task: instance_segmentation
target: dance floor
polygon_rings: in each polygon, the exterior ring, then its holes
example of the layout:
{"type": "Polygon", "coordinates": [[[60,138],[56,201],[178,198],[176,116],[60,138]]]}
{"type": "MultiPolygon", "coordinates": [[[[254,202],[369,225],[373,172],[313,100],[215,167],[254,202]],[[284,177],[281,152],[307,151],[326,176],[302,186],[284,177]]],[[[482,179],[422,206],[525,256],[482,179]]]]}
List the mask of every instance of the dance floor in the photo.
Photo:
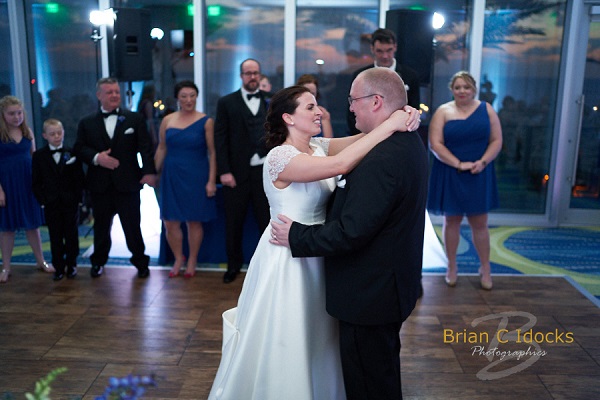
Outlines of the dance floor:
{"type": "MultiPolygon", "coordinates": [[[[68,371],[58,376],[52,384],[51,399],[91,399],[103,393],[111,377],[154,374],[157,385],[146,392],[143,399],[206,399],[220,361],[222,327],[221,313],[236,304],[245,274],[231,284],[223,285],[221,273],[201,271],[192,279],[168,279],[168,270],[154,267],[148,280],[138,279],[132,267],[111,266],[100,279],[90,279],[88,267],[82,267],[76,279],[53,282],[49,275],[35,270],[33,265],[14,266],[11,281],[0,286],[0,396],[11,392],[19,400],[34,389],[34,382],[55,368],[66,367],[68,371]]],[[[578,290],[571,278],[555,276],[509,275],[495,276],[493,291],[480,290],[476,275],[461,275],[455,288],[446,287],[441,274],[427,274],[423,279],[424,295],[401,330],[401,366],[404,398],[410,400],[495,399],[600,399],[600,308],[578,290]]]]}

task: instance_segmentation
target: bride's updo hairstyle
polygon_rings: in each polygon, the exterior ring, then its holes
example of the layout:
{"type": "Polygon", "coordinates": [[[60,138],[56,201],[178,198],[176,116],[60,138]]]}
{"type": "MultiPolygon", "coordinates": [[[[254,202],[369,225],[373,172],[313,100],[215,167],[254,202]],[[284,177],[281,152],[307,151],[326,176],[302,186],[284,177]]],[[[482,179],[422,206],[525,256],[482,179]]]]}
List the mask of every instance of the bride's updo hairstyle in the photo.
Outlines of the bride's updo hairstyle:
{"type": "Polygon", "coordinates": [[[290,86],[279,91],[271,98],[265,124],[265,140],[268,150],[281,144],[286,140],[288,133],[288,128],[283,119],[283,114],[287,113],[291,115],[295,113],[295,111],[299,104],[297,99],[305,92],[311,93],[305,86],[290,86]]]}

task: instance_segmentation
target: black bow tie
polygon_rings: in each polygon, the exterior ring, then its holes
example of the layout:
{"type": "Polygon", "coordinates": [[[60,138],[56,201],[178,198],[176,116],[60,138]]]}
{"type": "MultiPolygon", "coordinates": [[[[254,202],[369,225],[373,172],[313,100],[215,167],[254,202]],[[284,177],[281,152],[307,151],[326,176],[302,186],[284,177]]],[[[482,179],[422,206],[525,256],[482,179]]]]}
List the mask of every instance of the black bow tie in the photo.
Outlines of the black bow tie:
{"type": "Polygon", "coordinates": [[[110,116],[111,115],[118,115],[118,112],[116,108],[115,110],[114,110],[110,112],[102,112],[103,117],[106,118],[110,116]]]}
{"type": "Polygon", "coordinates": [[[247,99],[250,100],[254,97],[258,98],[259,100],[260,98],[260,92],[257,92],[253,94],[248,93],[247,95],[247,99]]]}
{"type": "Polygon", "coordinates": [[[64,149],[62,148],[58,148],[60,149],[56,149],[50,150],[50,152],[52,155],[56,153],[60,153],[64,152],[64,149]]]}

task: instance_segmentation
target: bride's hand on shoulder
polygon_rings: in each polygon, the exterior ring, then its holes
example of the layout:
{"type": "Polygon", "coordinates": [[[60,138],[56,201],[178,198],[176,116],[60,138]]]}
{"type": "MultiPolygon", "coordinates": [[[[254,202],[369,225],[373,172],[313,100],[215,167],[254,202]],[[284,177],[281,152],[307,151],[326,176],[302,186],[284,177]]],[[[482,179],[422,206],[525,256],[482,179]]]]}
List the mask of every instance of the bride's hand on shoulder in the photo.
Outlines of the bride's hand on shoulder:
{"type": "Polygon", "coordinates": [[[408,105],[407,105],[402,109],[408,114],[408,118],[406,121],[406,130],[410,132],[417,130],[419,128],[421,120],[420,117],[421,116],[419,110],[416,109],[408,105]]]}
{"type": "Polygon", "coordinates": [[[410,117],[410,114],[403,110],[397,110],[392,113],[384,123],[390,136],[393,132],[400,131],[407,131],[407,124],[410,117]]]}

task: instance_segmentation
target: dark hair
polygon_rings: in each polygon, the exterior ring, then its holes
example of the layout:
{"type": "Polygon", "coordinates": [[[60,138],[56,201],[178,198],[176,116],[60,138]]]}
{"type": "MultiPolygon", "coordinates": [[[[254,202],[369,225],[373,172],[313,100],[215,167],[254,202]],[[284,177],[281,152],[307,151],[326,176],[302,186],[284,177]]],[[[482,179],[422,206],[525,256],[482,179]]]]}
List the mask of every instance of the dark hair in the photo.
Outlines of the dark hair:
{"type": "Polygon", "coordinates": [[[317,78],[313,75],[311,74],[302,74],[298,79],[296,83],[296,85],[302,85],[306,84],[311,83],[315,84],[318,88],[318,82],[317,78]]]}
{"type": "Polygon", "coordinates": [[[315,85],[317,92],[315,97],[319,100],[319,94],[320,94],[318,89],[319,87],[318,80],[314,75],[310,74],[302,74],[298,79],[296,83],[296,85],[298,85],[302,86],[307,84],[311,84],[311,83],[315,85]]]}
{"type": "Polygon", "coordinates": [[[306,87],[295,85],[281,90],[275,93],[270,102],[265,124],[265,140],[266,144],[269,149],[282,144],[286,140],[288,133],[288,129],[286,124],[283,120],[283,114],[287,113],[291,115],[294,114],[299,104],[298,99],[303,93],[311,93],[306,87]]]}
{"type": "Polygon", "coordinates": [[[199,92],[198,88],[194,82],[190,80],[185,80],[177,83],[174,88],[174,97],[176,98],[178,97],[178,93],[184,88],[191,88],[195,90],[196,94],[200,93],[199,92]]]}
{"type": "Polygon", "coordinates": [[[381,43],[392,44],[396,44],[397,42],[396,35],[392,30],[384,28],[379,28],[373,32],[371,39],[371,45],[374,45],[376,41],[380,41],[381,43]]]}

